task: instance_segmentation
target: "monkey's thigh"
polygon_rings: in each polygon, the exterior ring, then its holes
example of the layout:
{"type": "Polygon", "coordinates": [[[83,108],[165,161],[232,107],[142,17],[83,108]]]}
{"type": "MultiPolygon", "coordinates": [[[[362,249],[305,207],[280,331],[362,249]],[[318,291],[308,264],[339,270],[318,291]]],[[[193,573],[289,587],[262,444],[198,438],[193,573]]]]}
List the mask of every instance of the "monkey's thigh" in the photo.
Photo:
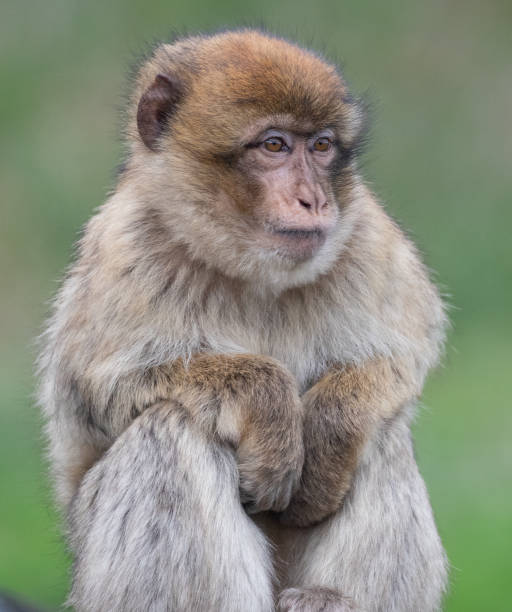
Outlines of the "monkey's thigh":
{"type": "MultiPolygon", "coordinates": [[[[415,462],[408,425],[398,418],[370,444],[362,458],[351,490],[337,514],[315,527],[286,531],[284,551],[287,570],[281,587],[327,587],[351,598],[360,609],[370,612],[428,612],[440,609],[440,603],[446,580],[446,559],[435,525],[426,489],[415,462]]],[[[303,610],[298,606],[289,610],[303,610]]]]}
{"type": "Polygon", "coordinates": [[[169,402],[147,410],[119,437],[107,453],[85,476],[70,509],[71,544],[75,559],[70,602],[77,610],[139,612],[187,611],[266,612],[272,609],[270,562],[266,541],[260,531],[246,516],[239,502],[237,466],[231,452],[204,437],[190,422],[188,416],[179,405],[169,402]]]}

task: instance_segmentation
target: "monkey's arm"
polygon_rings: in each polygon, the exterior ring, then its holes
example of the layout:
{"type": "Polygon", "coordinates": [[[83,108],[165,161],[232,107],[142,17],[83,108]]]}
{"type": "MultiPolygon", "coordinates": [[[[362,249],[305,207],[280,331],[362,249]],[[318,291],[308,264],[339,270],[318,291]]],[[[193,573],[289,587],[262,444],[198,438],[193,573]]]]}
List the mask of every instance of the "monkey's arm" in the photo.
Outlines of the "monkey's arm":
{"type": "Polygon", "coordinates": [[[299,526],[306,526],[319,522],[338,509],[350,487],[362,449],[380,423],[391,417],[408,401],[413,399],[418,392],[412,377],[408,376],[406,368],[402,364],[384,358],[371,361],[362,366],[334,367],[302,397],[305,411],[303,433],[304,437],[305,457],[300,486],[287,509],[280,517],[284,523],[299,526]]]}
{"type": "Polygon", "coordinates": [[[254,355],[215,355],[203,354],[195,357],[186,368],[181,361],[173,365],[174,388],[172,396],[183,404],[203,430],[219,437],[235,447],[240,479],[241,500],[250,512],[285,509],[298,484],[304,457],[302,434],[303,407],[300,400],[294,378],[281,364],[271,358],[254,355]]]}
{"type": "Polygon", "coordinates": [[[175,400],[189,413],[195,426],[209,438],[227,445],[234,449],[239,469],[241,498],[250,511],[281,510],[286,507],[298,482],[303,460],[302,419],[303,409],[293,377],[286,369],[273,359],[257,355],[197,354],[185,365],[182,359],[127,376],[118,382],[103,411],[95,407],[98,424],[102,429],[113,428],[113,436],[117,437],[131,422],[151,406],[163,401],[175,400]]]}

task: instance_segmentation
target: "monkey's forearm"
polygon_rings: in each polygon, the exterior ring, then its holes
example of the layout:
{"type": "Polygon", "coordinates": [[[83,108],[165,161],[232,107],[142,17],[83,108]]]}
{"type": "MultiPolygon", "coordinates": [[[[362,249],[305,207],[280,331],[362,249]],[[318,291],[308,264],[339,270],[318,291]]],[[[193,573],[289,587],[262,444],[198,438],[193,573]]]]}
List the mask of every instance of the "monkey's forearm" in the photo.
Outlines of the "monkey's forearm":
{"type": "Polygon", "coordinates": [[[182,403],[203,430],[228,442],[235,448],[239,470],[241,498],[249,511],[282,510],[288,505],[292,493],[297,486],[303,461],[302,421],[303,411],[295,381],[290,373],[272,358],[254,355],[205,355],[195,357],[186,368],[181,362],[175,366],[175,385],[173,397],[182,403]]]}
{"type": "MultiPolygon", "coordinates": [[[[204,431],[212,435],[218,435],[237,445],[243,432],[249,424],[263,431],[266,427],[275,430],[281,416],[300,416],[301,409],[295,382],[291,374],[275,360],[263,356],[244,354],[231,355],[223,354],[197,354],[187,363],[180,359],[172,363],[160,365],[125,377],[119,381],[102,410],[97,410],[98,425],[124,423],[123,429],[149,407],[159,402],[173,398],[182,401],[191,414],[204,431]]],[[[113,436],[118,436],[118,427],[114,426],[113,436]]]]}
{"type": "MultiPolygon", "coordinates": [[[[102,390],[104,383],[96,384],[92,381],[80,380],[75,381],[74,393],[80,396],[79,404],[86,415],[89,427],[102,431],[109,438],[116,439],[133,420],[154,404],[173,398],[181,398],[195,412],[195,416],[205,428],[213,433],[217,425],[215,419],[209,423],[207,416],[220,416],[220,403],[243,399],[242,404],[260,404],[272,398],[272,404],[290,404],[289,394],[297,394],[294,380],[285,368],[272,359],[256,355],[197,354],[185,364],[182,359],[137,371],[120,377],[107,393],[102,390]],[[215,410],[202,410],[207,405],[215,410]]],[[[242,415],[240,406],[231,405],[232,418],[239,421],[237,429],[241,428],[241,420],[262,417],[258,413],[242,415]]]]}
{"type": "Polygon", "coordinates": [[[415,386],[405,370],[398,364],[386,359],[379,359],[368,363],[362,367],[350,366],[333,369],[306,393],[303,399],[305,409],[304,434],[305,459],[300,487],[282,517],[283,522],[299,526],[305,526],[319,522],[338,509],[350,487],[360,454],[365,444],[381,421],[394,415],[406,401],[412,399],[417,393],[415,386]]]}
{"type": "Polygon", "coordinates": [[[194,424],[207,436],[232,447],[235,451],[239,467],[242,499],[250,510],[258,511],[271,509],[282,510],[288,503],[291,495],[297,484],[303,460],[302,419],[302,406],[294,379],[286,369],[273,359],[256,355],[197,354],[186,364],[181,360],[147,370],[120,381],[109,400],[100,422],[113,428],[114,438],[145,410],[154,404],[171,399],[178,401],[190,415],[194,424]]]}
{"type": "Polygon", "coordinates": [[[285,367],[269,357],[247,354],[230,355],[222,354],[198,354],[186,366],[181,360],[172,365],[173,396],[183,402],[188,409],[205,430],[226,437],[236,445],[240,442],[240,438],[247,434],[249,429],[256,429],[263,435],[272,436],[281,421],[296,420],[299,425],[302,411],[295,380],[285,367]],[[216,417],[216,424],[211,423],[204,409],[204,405],[210,405],[216,417]]]}

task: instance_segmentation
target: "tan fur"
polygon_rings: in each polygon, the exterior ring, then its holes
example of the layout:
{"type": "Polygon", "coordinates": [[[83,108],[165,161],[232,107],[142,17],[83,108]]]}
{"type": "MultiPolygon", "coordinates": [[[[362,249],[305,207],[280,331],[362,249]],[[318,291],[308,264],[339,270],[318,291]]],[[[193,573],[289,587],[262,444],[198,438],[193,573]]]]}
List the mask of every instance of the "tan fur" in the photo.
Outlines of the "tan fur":
{"type": "Polygon", "coordinates": [[[386,419],[391,419],[406,402],[410,401],[414,383],[406,379],[406,370],[390,360],[375,359],[362,366],[334,367],[302,397],[305,409],[304,442],[306,459],[301,479],[301,486],[281,518],[285,523],[306,526],[320,521],[338,509],[351,484],[361,451],[379,423],[386,419]]]}
{"type": "MultiPolygon", "coordinates": [[[[137,494],[153,477],[162,488],[174,482],[181,493],[169,506],[174,526],[178,510],[204,516],[218,527],[213,500],[197,497],[201,488],[186,449],[203,449],[204,456],[223,459],[203,464],[209,492],[220,486],[223,509],[229,508],[233,473],[239,478],[240,498],[251,512],[286,510],[279,518],[265,513],[255,519],[276,545],[275,558],[281,560],[278,587],[301,587],[282,596],[279,610],[345,610],[429,611],[437,608],[444,579],[444,558],[425,493],[410,450],[408,423],[428,370],[438,362],[446,321],[440,298],[414,248],[365,186],[356,167],[363,112],[334,67],[295,45],[251,30],[189,39],[158,47],[138,73],[126,123],[130,152],[116,190],[87,225],[73,265],[56,300],[55,312],[42,339],[41,392],[59,501],[72,510],[76,574],[72,602],[79,609],[106,609],[132,589],[133,609],[149,609],[153,588],[137,588],[140,573],[121,588],[137,561],[118,556],[109,593],[89,580],[92,563],[104,564],[107,554],[94,538],[107,524],[119,523],[120,538],[128,538],[122,508],[140,510],[140,526],[165,507],[137,494]],[[255,238],[269,211],[269,200],[244,158],[247,145],[258,131],[272,124],[296,132],[332,128],[341,152],[325,189],[336,225],[323,245],[307,260],[295,261],[265,247],[255,238]],[[367,589],[356,559],[368,559],[380,541],[382,554],[371,569],[377,581],[367,589]],[[136,453],[139,467],[110,498],[104,482],[115,483],[119,469],[129,469],[129,453],[136,453]],[[386,515],[389,527],[385,533],[370,515],[373,502],[386,515]],[[151,115],[170,91],[164,105],[166,120],[156,124],[151,115]],[[407,563],[393,547],[410,537],[407,563]],[[171,426],[176,452],[165,444],[167,427],[171,426]],[[88,510],[98,498],[103,511],[94,515],[88,510]],[[160,454],[173,473],[159,472],[160,454]],[[430,572],[429,586],[417,578],[430,572]]],[[[255,548],[254,558],[229,541],[226,548],[233,557],[218,559],[206,518],[199,526],[196,545],[207,558],[202,567],[223,569],[242,563],[244,577],[257,562],[257,586],[236,594],[223,591],[225,576],[212,586],[212,610],[268,610],[251,592],[267,593],[264,545],[252,525],[242,527],[255,548]]],[[[171,602],[199,570],[197,565],[177,570],[194,534],[176,531],[171,551],[164,539],[158,540],[161,567],[178,582],[159,582],[158,601],[171,602]]],[[[232,514],[233,525],[242,520],[238,507],[232,514]]],[[[146,541],[142,531],[132,535],[146,541]]]]}
{"type": "Polygon", "coordinates": [[[236,450],[239,468],[241,497],[249,511],[284,510],[289,503],[291,494],[297,487],[303,463],[302,428],[303,412],[293,376],[272,359],[255,355],[201,355],[194,358],[184,367],[182,360],[175,362],[173,369],[173,385],[169,393],[189,410],[195,422],[205,431],[232,445],[236,450]],[[282,487],[274,486],[279,479],[283,480],[282,487]],[[273,482],[275,491],[269,490],[269,482],[273,482]],[[275,423],[281,423],[277,429],[275,423]]]}

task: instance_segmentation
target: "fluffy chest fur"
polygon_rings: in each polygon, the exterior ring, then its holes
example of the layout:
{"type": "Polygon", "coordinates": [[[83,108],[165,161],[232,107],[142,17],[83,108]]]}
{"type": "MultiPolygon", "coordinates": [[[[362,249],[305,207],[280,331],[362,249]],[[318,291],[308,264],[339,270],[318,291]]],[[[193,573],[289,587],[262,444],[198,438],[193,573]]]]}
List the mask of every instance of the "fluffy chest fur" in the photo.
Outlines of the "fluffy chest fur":
{"type": "Polygon", "coordinates": [[[277,296],[260,294],[243,287],[234,287],[224,278],[205,284],[205,291],[187,299],[180,287],[174,287],[167,297],[164,314],[155,312],[154,323],[159,321],[160,335],[175,356],[186,357],[198,351],[221,353],[251,353],[271,356],[288,367],[303,391],[320,377],[327,368],[334,363],[360,362],[376,354],[390,354],[390,344],[399,344],[399,336],[380,318],[366,308],[353,308],[353,300],[344,299],[344,290],[349,292],[350,288],[341,286],[343,279],[325,277],[322,286],[295,288],[277,296]]]}

